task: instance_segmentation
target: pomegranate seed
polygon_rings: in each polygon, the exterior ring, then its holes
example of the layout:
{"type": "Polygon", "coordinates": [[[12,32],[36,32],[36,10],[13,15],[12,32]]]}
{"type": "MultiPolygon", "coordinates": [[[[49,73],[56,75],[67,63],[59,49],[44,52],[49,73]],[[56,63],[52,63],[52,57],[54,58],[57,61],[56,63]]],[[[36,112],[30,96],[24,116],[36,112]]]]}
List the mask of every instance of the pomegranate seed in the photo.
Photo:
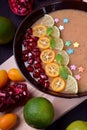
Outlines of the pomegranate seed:
{"type": "Polygon", "coordinates": [[[45,74],[40,74],[40,78],[46,80],[48,80],[48,76],[45,74]]]}
{"type": "Polygon", "coordinates": [[[30,64],[27,68],[27,69],[29,72],[33,72],[34,70],[34,69],[30,64]]]}
{"type": "Polygon", "coordinates": [[[37,69],[41,67],[41,64],[40,63],[36,63],[35,65],[34,63],[34,68],[37,69]]]}

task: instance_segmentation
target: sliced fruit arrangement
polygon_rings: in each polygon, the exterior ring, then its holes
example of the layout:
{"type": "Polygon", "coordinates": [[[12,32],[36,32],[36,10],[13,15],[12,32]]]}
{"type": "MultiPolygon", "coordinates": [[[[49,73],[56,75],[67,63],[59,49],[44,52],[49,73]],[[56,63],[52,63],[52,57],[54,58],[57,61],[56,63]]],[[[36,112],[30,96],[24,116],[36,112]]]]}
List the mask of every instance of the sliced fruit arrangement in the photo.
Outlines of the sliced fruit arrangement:
{"type": "Polygon", "coordinates": [[[24,40],[22,46],[23,53],[22,58],[30,74],[31,71],[34,78],[35,78],[37,82],[44,86],[46,88],[50,89],[56,92],[65,92],[65,91],[69,93],[78,93],[78,85],[76,79],[72,76],[72,72],[69,68],[68,65],[70,60],[69,57],[68,53],[63,49],[64,47],[64,42],[62,38],[61,37],[60,31],[56,25],[55,24],[53,17],[47,14],[46,13],[42,19],[41,18],[41,23],[33,25],[32,28],[28,28],[24,37],[24,40]],[[44,73],[45,77],[43,80],[41,77],[44,73]],[[39,70],[44,70],[43,72],[39,70]],[[36,60],[37,58],[38,56],[38,60],[36,60]],[[68,87],[73,86],[70,88],[68,87]],[[43,85],[45,85],[46,82],[46,86],[43,85]]]}

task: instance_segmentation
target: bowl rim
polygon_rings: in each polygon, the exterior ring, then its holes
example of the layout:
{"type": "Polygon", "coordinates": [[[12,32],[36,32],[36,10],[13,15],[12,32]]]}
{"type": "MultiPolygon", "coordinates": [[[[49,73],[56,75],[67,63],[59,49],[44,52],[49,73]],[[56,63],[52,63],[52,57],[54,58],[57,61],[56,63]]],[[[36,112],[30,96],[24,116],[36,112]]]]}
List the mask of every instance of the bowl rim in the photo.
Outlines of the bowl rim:
{"type": "Polygon", "coordinates": [[[34,80],[35,79],[31,77],[25,66],[23,61],[22,60],[21,56],[19,54],[23,55],[22,54],[22,45],[21,43],[23,39],[22,40],[23,35],[27,28],[33,25],[35,21],[36,21],[40,18],[46,13],[50,13],[57,10],[69,9],[73,9],[80,10],[87,12],[87,3],[80,1],[55,1],[57,2],[53,2],[45,4],[42,6],[36,9],[31,13],[24,18],[18,27],[15,34],[13,42],[13,52],[14,58],[18,68],[19,68],[20,71],[23,75],[28,83],[33,87],[42,92],[53,96],[65,98],[76,98],[80,97],[85,96],[87,95],[87,92],[83,92],[76,94],[72,94],[60,93],[51,91],[47,89],[47,91],[45,88],[41,88],[41,86],[37,84],[38,83],[34,80]],[[21,40],[19,37],[20,34],[21,40]]]}

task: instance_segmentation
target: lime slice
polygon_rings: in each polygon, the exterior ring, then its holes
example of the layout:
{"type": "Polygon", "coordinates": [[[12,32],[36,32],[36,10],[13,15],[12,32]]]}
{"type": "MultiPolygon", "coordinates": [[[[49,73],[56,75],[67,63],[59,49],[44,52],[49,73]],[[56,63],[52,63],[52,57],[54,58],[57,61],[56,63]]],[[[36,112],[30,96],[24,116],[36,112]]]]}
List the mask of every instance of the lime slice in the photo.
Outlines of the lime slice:
{"type": "Polygon", "coordinates": [[[53,31],[52,36],[55,38],[59,38],[60,36],[60,31],[57,26],[53,26],[53,31]]]}
{"type": "Polygon", "coordinates": [[[69,74],[69,75],[73,75],[71,69],[67,66],[64,67],[67,69],[67,70],[69,74]]]}
{"type": "Polygon", "coordinates": [[[62,50],[58,53],[62,55],[63,59],[63,63],[62,64],[64,65],[68,65],[69,63],[69,56],[65,50],[62,50]]]}
{"type": "Polygon", "coordinates": [[[74,94],[78,93],[78,84],[76,80],[73,76],[69,75],[67,80],[66,81],[66,87],[64,91],[62,92],[66,93],[70,93],[74,94]]]}
{"type": "Polygon", "coordinates": [[[64,45],[64,43],[62,39],[57,37],[56,39],[55,37],[56,47],[55,49],[61,51],[63,49],[64,45]]]}
{"type": "Polygon", "coordinates": [[[42,24],[48,27],[52,27],[54,24],[54,19],[52,18],[53,17],[47,14],[46,13],[42,19],[41,24],[42,24]]]}

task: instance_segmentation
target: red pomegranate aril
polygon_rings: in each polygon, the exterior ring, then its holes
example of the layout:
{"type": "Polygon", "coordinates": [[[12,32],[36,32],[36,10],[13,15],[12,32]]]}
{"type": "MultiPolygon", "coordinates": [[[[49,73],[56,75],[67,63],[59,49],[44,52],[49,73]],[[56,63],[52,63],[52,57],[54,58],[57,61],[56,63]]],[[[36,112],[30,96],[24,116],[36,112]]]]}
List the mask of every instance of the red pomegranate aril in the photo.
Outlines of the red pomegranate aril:
{"type": "Polygon", "coordinates": [[[27,31],[28,34],[31,35],[32,35],[32,31],[33,33],[32,28],[28,28],[27,31]]]}
{"type": "Polygon", "coordinates": [[[29,59],[27,63],[31,65],[34,63],[34,59],[30,58],[32,59],[29,59]]]}
{"type": "Polygon", "coordinates": [[[34,68],[37,69],[41,67],[41,64],[40,63],[36,63],[35,65],[34,63],[34,68]]]}
{"type": "Polygon", "coordinates": [[[34,63],[41,63],[41,61],[40,57],[35,57],[35,59],[34,63]]]}
{"type": "Polygon", "coordinates": [[[48,88],[49,86],[49,81],[45,81],[43,84],[45,88],[48,88]]]}
{"type": "Polygon", "coordinates": [[[46,80],[48,80],[48,76],[45,74],[40,74],[40,78],[46,80]]]}
{"type": "Polygon", "coordinates": [[[33,48],[33,51],[36,52],[40,52],[39,48],[33,48]]]}
{"type": "Polygon", "coordinates": [[[45,73],[45,70],[41,67],[40,66],[39,71],[41,74],[45,73]]]}
{"type": "Polygon", "coordinates": [[[39,84],[43,84],[44,80],[39,78],[38,81],[39,84]]]}
{"type": "Polygon", "coordinates": [[[34,70],[34,69],[30,64],[27,68],[27,69],[29,72],[33,72],[34,70]]]}
{"type": "Polygon", "coordinates": [[[38,70],[34,70],[33,73],[33,77],[35,78],[39,78],[40,76],[40,74],[38,70]]]}
{"type": "Polygon", "coordinates": [[[22,59],[25,63],[28,59],[28,56],[23,55],[22,58],[22,59]]]}
{"type": "Polygon", "coordinates": [[[32,46],[27,45],[29,46],[25,47],[28,49],[26,50],[32,51],[32,46]]]}
{"type": "Polygon", "coordinates": [[[30,53],[29,51],[28,55],[28,59],[34,58],[34,56],[31,51],[30,53]]]}
{"type": "Polygon", "coordinates": [[[27,50],[23,50],[22,53],[22,55],[24,55],[28,54],[29,51],[27,50]]]}

